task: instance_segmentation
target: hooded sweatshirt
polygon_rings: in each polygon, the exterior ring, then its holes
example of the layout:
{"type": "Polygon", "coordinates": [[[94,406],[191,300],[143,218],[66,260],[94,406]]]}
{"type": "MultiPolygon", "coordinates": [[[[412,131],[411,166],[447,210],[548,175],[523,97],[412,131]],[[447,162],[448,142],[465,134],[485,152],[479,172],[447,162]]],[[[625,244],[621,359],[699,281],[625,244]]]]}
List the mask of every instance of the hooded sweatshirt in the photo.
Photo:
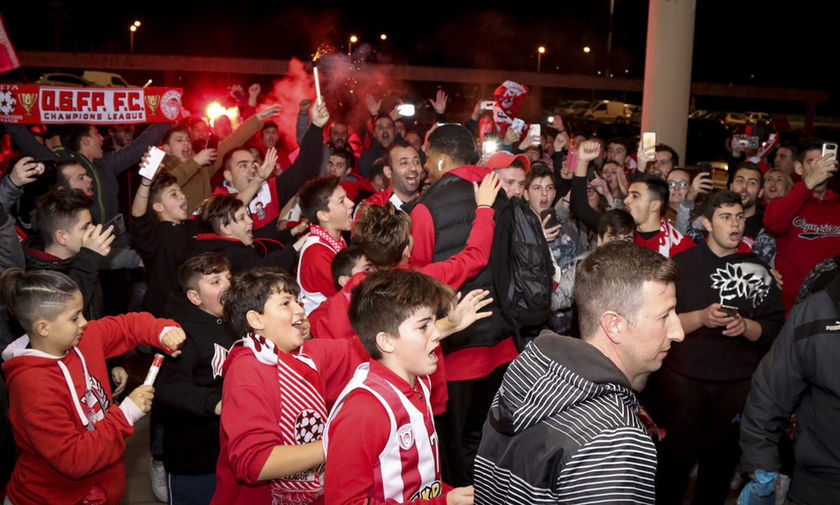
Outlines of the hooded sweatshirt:
{"type": "Polygon", "coordinates": [[[6,490],[8,498],[16,505],[65,503],[73,505],[87,498],[91,503],[118,504],[122,498],[125,490],[124,440],[133,433],[133,423],[144,414],[128,398],[118,407],[114,406],[105,359],[122,354],[141,344],[160,346],[160,338],[167,328],[178,326],[174,321],[153,318],[149,313],[131,313],[89,322],[82,334],[78,344],[59,357],[29,348],[29,338],[25,335],[10,344],[2,354],[9,395],[9,415],[19,452],[19,457],[6,490]]]}
{"type": "Polygon", "coordinates": [[[485,424],[475,464],[475,502],[515,504],[561,503],[568,504],[597,503],[655,503],[656,450],[637,414],[638,404],[626,376],[597,348],[583,341],[544,331],[511,364],[495,397],[485,424]]]}
{"type": "Polygon", "coordinates": [[[235,332],[219,318],[198,308],[189,301],[183,293],[170,293],[165,312],[181,325],[187,336],[180,357],[166,359],[156,382],[155,410],[164,425],[163,446],[164,464],[167,472],[180,475],[214,474],[219,453],[219,417],[214,410],[222,395],[222,368],[229,349],[237,339],[235,332]]]}

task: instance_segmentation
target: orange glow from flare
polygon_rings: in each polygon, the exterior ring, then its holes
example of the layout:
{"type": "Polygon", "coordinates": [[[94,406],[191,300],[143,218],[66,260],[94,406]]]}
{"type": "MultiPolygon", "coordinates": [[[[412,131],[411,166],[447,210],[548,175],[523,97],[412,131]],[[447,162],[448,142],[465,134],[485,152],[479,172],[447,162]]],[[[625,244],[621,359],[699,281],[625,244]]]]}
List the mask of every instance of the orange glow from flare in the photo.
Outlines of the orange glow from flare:
{"type": "Polygon", "coordinates": [[[210,126],[213,127],[216,119],[222,115],[227,115],[233,124],[237,120],[239,115],[237,107],[227,108],[224,108],[219,102],[216,101],[209,103],[206,109],[206,116],[208,117],[210,126]]]}

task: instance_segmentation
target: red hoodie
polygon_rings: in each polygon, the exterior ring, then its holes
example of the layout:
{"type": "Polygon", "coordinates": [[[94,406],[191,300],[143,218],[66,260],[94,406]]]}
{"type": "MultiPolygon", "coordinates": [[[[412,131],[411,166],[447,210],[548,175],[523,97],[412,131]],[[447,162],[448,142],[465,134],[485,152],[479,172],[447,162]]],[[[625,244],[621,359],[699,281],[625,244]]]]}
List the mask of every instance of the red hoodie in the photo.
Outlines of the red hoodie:
{"type": "Polygon", "coordinates": [[[6,490],[8,498],[16,505],[67,503],[76,504],[87,498],[92,503],[119,504],[125,491],[125,439],[135,431],[127,416],[132,414],[126,402],[120,408],[112,404],[112,396],[105,359],[122,354],[141,344],[159,347],[161,334],[166,327],[179,327],[174,321],[154,318],[149,313],[131,313],[89,322],[78,344],[62,357],[53,356],[27,347],[30,341],[25,335],[9,345],[3,353],[3,367],[9,392],[9,414],[19,455],[6,490]],[[91,392],[86,396],[86,370],[91,392]],[[67,376],[59,364],[65,367],[67,376]]]}

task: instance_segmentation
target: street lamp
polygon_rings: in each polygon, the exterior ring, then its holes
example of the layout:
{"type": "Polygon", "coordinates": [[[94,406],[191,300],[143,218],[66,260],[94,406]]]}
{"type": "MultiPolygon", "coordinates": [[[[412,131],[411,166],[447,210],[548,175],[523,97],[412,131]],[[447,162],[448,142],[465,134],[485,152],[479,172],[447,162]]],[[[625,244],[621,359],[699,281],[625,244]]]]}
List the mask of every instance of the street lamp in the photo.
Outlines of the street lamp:
{"type": "Polygon", "coordinates": [[[130,26],[130,54],[133,54],[134,50],[134,35],[136,31],[140,25],[140,21],[135,21],[135,23],[131,25],[130,26]]]}
{"type": "Polygon", "coordinates": [[[384,33],[380,35],[380,39],[384,41],[387,40],[388,37],[387,34],[384,33]]]}
{"type": "Polygon", "coordinates": [[[585,46],[583,49],[583,52],[588,54],[589,53],[591,52],[591,48],[589,46],[585,46]]]}
{"type": "Polygon", "coordinates": [[[546,50],[544,46],[539,46],[538,49],[537,71],[539,74],[541,67],[541,58],[542,54],[544,54],[546,50]]]}
{"type": "Polygon", "coordinates": [[[352,45],[358,41],[358,37],[355,35],[351,35],[349,39],[348,50],[348,55],[349,57],[352,53],[352,45]]]}

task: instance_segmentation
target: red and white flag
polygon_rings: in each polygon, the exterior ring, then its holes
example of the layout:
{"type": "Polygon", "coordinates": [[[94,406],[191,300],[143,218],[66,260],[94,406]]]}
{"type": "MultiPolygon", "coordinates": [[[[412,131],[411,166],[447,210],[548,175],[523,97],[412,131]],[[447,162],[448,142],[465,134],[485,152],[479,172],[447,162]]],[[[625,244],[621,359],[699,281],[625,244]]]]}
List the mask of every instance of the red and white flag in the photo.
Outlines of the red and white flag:
{"type": "Polygon", "coordinates": [[[20,64],[10,40],[8,36],[1,15],[0,18],[0,73],[4,73],[10,70],[20,67],[20,64]]]}

